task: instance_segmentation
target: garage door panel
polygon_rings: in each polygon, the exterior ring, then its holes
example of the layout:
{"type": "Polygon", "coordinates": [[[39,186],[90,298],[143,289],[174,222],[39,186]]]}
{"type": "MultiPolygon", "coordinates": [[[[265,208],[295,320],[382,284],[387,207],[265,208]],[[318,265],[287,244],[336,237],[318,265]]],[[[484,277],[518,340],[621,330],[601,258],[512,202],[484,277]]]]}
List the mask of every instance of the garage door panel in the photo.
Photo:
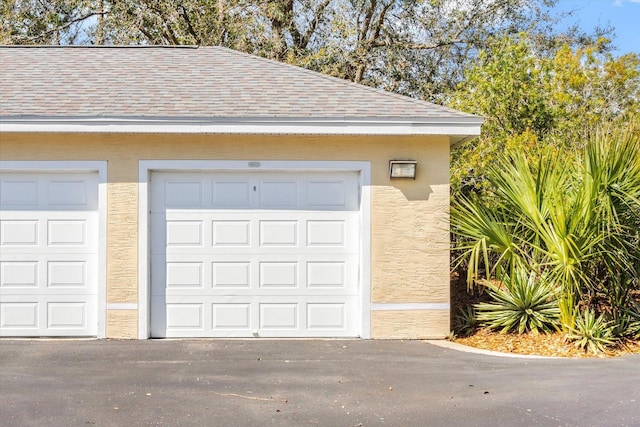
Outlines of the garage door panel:
{"type": "Polygon", "coordinates": [[[39,263],[36,261],[19,261],[21,260],[11,261],[0,261],[0,289],[3,290],[15,288],[22,290],[26,288],[38,289],[38,284],[42,282],[39,278],[39,263]]]}
{"type": "Polygon", "coordinates": [[[347,305],[344,303],[309,303],[307,306],[307,314],[306,318],[307,322],[306,327],[313,330],[345,330],[346,328],[347,305]]]}
{"type": "Polygon", "coordinates": [[[1,172],[0,177],[0,301],[1,306],[0,333],[4,336],[89,336],[97,334],[98,243],[98,173],[41,173],[33,172],[11,173],[1,172]]]}
{"type": "Polygon", "coordinates": [[[167,263],[166,276],[166,284],[167,288],[193,288],[200,289],[204,287],[204,275],[203,273],[204,263],[200,262],[172,262],[167,263]]]}
{"type": "Polygon", "coordinates": [[[298,262],[274,261],[259,261],[259,277],[258,286],[261,288],[268,288],[272,289],[279,288],[297,288],[300,284],[300,280],[298,274],[298,262]]]}
{"type": "Polygon", "coordinates": [[[86,246],[88,241],[87,236],[87,227],[86,220],[75,220],[66,219],[62,220],[47,220],[47,242],[48,246],[86,246]]]}
{"type": "Polygon", "coordinates": [[[162,210],[158,208],[165,206],[175,208],[192,208],[205,207],[207,196],[206,182],[204,182],[196,175],[181,175],[179,176],[174,174],[157,183],[151,188],[152,210],[157,211],[162,210]]]}
{"type": "Polygon", "coordinates": [[[232,180],[215,180],[212,184],[213,190],[212,207],[218,208],[237,209],[250,208],[252,201],[252,188],[253,186],[250,180],[242,180],[234,179],[232,180]]]}
{"type": "MultiPolygon", "coordinates": [[[[204,289],[208,292],[233,292],[245,289],[249,290],[254,282],[251,277],[257,277],[257,266],[245,260],[232,257],[228,257],[214,261],[209,257],[191,257],[188,255],[172,258],[172,261],[166,263],[166,270],[158,269],[152,277],[152,287],[154,296],[166,293],[199,292],[204,289]]],[[[155,255],[152,259],[156,262],[160,263],[163,257],[155,255]]]]}
{"type": "Polygon", "coordinates": [[[0,178],[0,205],[5,209],[31,207],[36,208],[39,203],[39,180],[21,175],[14,175],[8,174],[0,178]]]}
{"type": "Polygon", "coordinates": [[[53,179],[48,181],[47,192],[47,205],[51,208],[72,206],[79,207],[88,207],[88,205],[93,199],[87,187],[85,180],[79,179],[53,179]]]}
{"type": "Polygon", "coordinates": [[[17,251],[32,252],[83,252],[97,253],[98,249],[97,239],[93,238],[97,225],[97,214],[72,212],[67,215],[61,212],[41,212],[37,215],[33,212],[18,211],[14,212],[5,211],[0,214],[0,250],[13,253],[17,251]]]}
{"type": "Polygon", "coordinates": [[[281,219],[277,220],[259,220],[259,246],[262,247],[268,246],[293,247],[297,247],[299,242],[298,233],[298,221],[294,220],[286,220],[281,219]]]}
{"type": "Polygon", "coordinates": [[[163,192],[165,206],[170,207],[200,207],[204,206],[205,195],[204,194],[203,182],[190,180],[182,181],[175,181],[165,181],[163,192]]]}
{"type": "Polygon", "coordinates": [[[98,197],[96,189],[98,185],[98,176],[94,173],[62,173],[12,172],[2,172],[0,179],[0,205],[4,211],[14,210],[41,211],[94,211],[98,209],[98,197]]]}
{"type": "Polygon", "coordinates": [[[259,329],[267,333],[277,330],[288,330],[293,332],[298,329],[300,324],[298,312],[299,303],[295,302],[291,303],[284,303],[282,302],[272,303],[263,302],[259,304],[259,329]]]}
{"type": "MultiPolygon", "coordinates": [[[[178,292],[190,289],[206,289],[211,292],[238,291],[242,290],[256,292],[267,293],[279,288],[290,289],[309,289],[313,292],[325,292],[345,294],[357,294],[358,258],[355,254],[339,256],[328,254],[300,255],[288,254],[273,254],[256,257],[249,260],[241,255],[225,255],[201,254],[197,256],[183,254],[170,256],[165,269],[157,268],[152,278],[154,293],[163,293],[165,282],[168,293],[175,288],[179,288],[178,292]]],[[[165,262],[165,256],[157,255],[152,257],[153,262],[160,264],[165,262]]]]}
{"type": "Polygon", "coordinates": [[[212,303],[212,322],[211,326],[213,331],[227,331],[233,333],[237,333],[234,331],[240,331],[248,336],[251,332],[252,316],[252,308],[250,303],[243,303],[236,302],[232,303],[212,303]]]}
{"type": "Polygon", "coordinates": [[[71,261],[49,261],[47,264],[47,287],[59,290],[64,289],[71,289],[76,292],[80,289],[87,289],[87,278],[91,276],[88,270],[88,262],[75,260],[71,261]]]}
{"type": "Polygon", "coordinates": [[[39,305],[38,301],[11,301],[7,298],[3,298],[3,302],[0,303],[0,333],[9,334],[13,331],[18,330],[29,330],[36,331],[39,326],[39,305]]]}
{"type": "Polygon", "coordinates": [[[298,190],[298,181],[294,179],[284,179],[263,179],[259,181],[259,194],[257,207],[264,209],[294,209],[299,205],[298,190]]]}
{"type": "Polygon", "coordinates": [[[93,254],[59,254],[55,255],[39,254],[3,254],[0,264],[0,295],[15,294],[23,294],[27,295],[45,292],[52,294],[97,294],[98,257],[93,254]]]}
{"type": "Polygon", "coordinates": [[[354,276],[348,277],[347,274],[347,261],[335,261],[308,261],[306,264],[306,274],[307,272],[306,283],[308,288],[316,288],[320,289],[335,288],[333,289],[339,288],[346,289],[348,283],[353,283],[354,279],[354,276]]]}
{"type": "Polygon", "coordinates": [[[153,250],[170,252],[172,246],[179,246],[178,252],[182,252],[185,246],[200,248],[204,246],[225,251],[237,247],[244,251],[248,248],[258,249],[269,246],[268,252],[274,247],[306,247],[315,250],[328,247],[340,247],[355,251],[358,247],[351,244],[358,240],[357,214],[336,215],[331,213],[322,215],[306,212],[296,212],[295,219],[283,219],[282,215],[257,211],[251,216],[235,213],[193,213],[171,212],[164,215],[152,215],[152,233],[155,245],[153,250]]]}
{"type": "Polygon", "coordinates": [[[171,220],[167,220],[166,225],[166,244],[168,248],[176,246],[183,247],[183,246],[200,247],[204,247],[204,226],[203,221],[197,220],[183,220],[179,221],[171,220]]]}
{"type": "Polygon", "coordinates": [[[239,289],[251,289],[252,285],[252,277],[255,277],[256,272],[251,262],[241,260],[239,261],[213,261],[211,270],[212,274],[211,287],[217,289],[233,288],[234,290],[239,289]]]}
{"type": "Polygon", "coordinates": [[[242,175],[232,172],[227,173],[219,172],[214,174],[179,172],[153,173],[153,185],[151,191],[151,211],[155,213],[162,212],[169,208],[207,208],[244,209],[249,208],[271,210],[290,209],[305,210],[340,211],[359,211],[359,196],[358,175],[350,172],[334,172],[329,174],[325,172],[283,173],[272,172],[266,174],[255,171],[242,175]]]}
{"type": "Polygon", "coordinates": [[[343,180],[311,180],[306,182],[307,186],[305,194],[306,198],[305,201],[307,206],[318,208],[340,208],[347,211],[350,207],[346,204],[349,200],[347,193],[348,187],[343,180]]]}
{"type": "Polygon", "coordinates": [[[346,238],[346,232],[347,226],[345,220],[308,220],[306,226],[307,246],[311,247],[324,246],[343,247],[347,245],[346,238]]]}
{"type": "Polygon", "coordinates": [[[62,329],[66,330],[73,329],[83,330],[87,328],[88,307],[86,301],[78,302],[73,302],[66,301],[62,302],[47,302],[47,329],[62,329]]]}
{"type": "Polygon", "coordinates": [[[167,302],[166,307],[166,314],[167,330],[198,331],[204,332],[204,321],[205,315],[204,310],[205,308],[203,302],[197,302],[185,303],[187,302],[177,303],[167,302]]]}
{"type": "Polygon", "coordinates": [[[229,220],[215,219],[211,221],[212,238],[211,243],[212,247],[227,247],[231,246],[240,247],[250,247],[252,242],[251,224],[251,220],[229,220]]]}
{"type": "Polygon", "coordinates": [[[359,189],[357,173],[173,173],[153,173],[152,180],[151,222],[152,258],[152,336],[297,336],[356,336],[358,331],[359,259],[359,189]],[[186,199],[171,195],[172,191],[183,191],[188,186],[193,197],[186,199]]]}
{"type": "Polygon", "coordinates": [[[0,220],[0,247],[23,246],[39,246],[41,239],[39,237],[39,221],[31,219],[20,219],[8,220],[0,220]]]}
{"type": "Polygon", "coordinates": [[[59,295],[3,295],[0,304],[0,336],[95,336],[97,332],[97,314],[95,308],[97,304],[97,295],[73,295],[61,294],[59,295]]]}
{"type": "Polygon", "coordinates": [[[357,297],[336,299],[336,297],[317,297],[307,301],[295,296],[273,296],[269,297],[247,296],[183,296],[175,297],[167,296],[166,300],[162,297],[152,298],[152,305],[158,309],[157,317],[152,325],[152,332],[155,336],[178,337],[250,337],[254,336],[265,337],[344,337],[353,336],[353,331],[357,322],[357,297]]]}

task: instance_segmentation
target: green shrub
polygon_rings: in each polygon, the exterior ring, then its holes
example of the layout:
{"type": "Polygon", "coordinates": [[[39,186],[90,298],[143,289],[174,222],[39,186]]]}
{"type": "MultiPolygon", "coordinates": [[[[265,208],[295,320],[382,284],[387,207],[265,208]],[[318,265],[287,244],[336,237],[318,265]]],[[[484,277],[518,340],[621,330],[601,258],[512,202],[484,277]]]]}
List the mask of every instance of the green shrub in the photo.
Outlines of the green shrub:
{"type": "Polygon", "coordinates": [[[633,307],[626,314],[628,321],[626,329],[624,332],[624,336],[634,339],[640,340],[640,305],[636,303],[632,303],[633,307]]]}
{"type": "Polygon", "coordinates": [[[459,313],[456,317],[455,328],[455,332],[460,335],[466,336],[471,334],[478,328],[479,324],[476,313],[473,307],[467,305],[467,307],[460,309],[459,313]]]}
{"type": "Polygon", "coordinates": [[[538,277],[533,273],[528,274],[523,268],[517,268],[511,278],[506,275],[501,286],[497,286],[489,282],[484,283],[489,288],[488,293],[494,302],[476,304],[477,318],[481,323],[492,329],[498,329],[502,332],[516,331],[520,333],[530,331],[537,332],[542,331],[547,332],[557,328],[560,313],[553,288],[544,278],[538,277]]]}
{"type": "Polygon", "coordinates": [[[573,341],[577,347],[585,351],[591,351],[592,353],[603,352],[607,349],[605,348],[612,345],[616,342],[613,335],[613,326],[610,322],[606,321],[602,314],[597,317],[594,311],[590,309],[586,309],[583,313],[579,313],[576,319],[575,326],[568,334],[568,338],[573,341]]]}
{"type": "MultiPolygon", "coordinates": [[[[485,176],[492,189],[489,197],[458,193],[452,202],[451,221],[455,250],[454,267],[464,265],[467,270],[467,283],[470,288],[484,279],[500,279],[518,269],[544,275],[553,286],[560,314],[559,326],[566,335],[577,329],[576,323],[581,307],[598,308],[609,313],[619,336],[637,336],[635,320],[624,322],[640,280],[640,118],[635,117],[625,126],[594,129],[582,153],[569,161],[551,150],[542,150],[533,158],[523,147],[505,151],[488,169],[485,176]],[[601,305],[603,296],[607,309],[592,304],[597,300],[601,305]]],[[[531,308],[533,296],[525,293],[543,292],[539,304],[549,302],[542,289],[520,286],[512,289],[505,283],[505,289],[492,289],[494,303],[479,306],[479,319],[494,328],[522,331],[539,328],[538,324],[548,324],[543,315],[536,323],[535,310],[531,308]]]]}
{"type": "Polygon", "coordinates": [[[627,307],[619,313],[615,311],[606,318],[612,325],[612,333],[614,337],[621,338],[640,339],[640,307],[635,303],[631,302],[632,307],[627,307]]]}

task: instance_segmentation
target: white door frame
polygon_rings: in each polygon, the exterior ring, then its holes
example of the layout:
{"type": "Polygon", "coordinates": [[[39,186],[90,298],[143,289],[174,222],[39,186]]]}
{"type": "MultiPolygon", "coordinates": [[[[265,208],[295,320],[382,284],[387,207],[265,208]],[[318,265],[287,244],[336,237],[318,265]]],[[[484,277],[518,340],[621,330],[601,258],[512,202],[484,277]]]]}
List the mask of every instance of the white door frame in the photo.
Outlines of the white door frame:
{"type": "Polygon", "coordinates": [[[348,171],[360,173],[360,258],[359,271],[360,315],[361,319],[359,333],[361,338],[370,339],[371,273],[370,237],[371,221],[371,169],[370,162],[362,161],[286,161],[214,160],[145,160],[139,162],[139,240],[139,277],[138,308],[139,318],[138,333],[139,339],[148,339],[150,335],[150,269],[150,185],[151,173],[161,171],[241,172],[245,171],[316,172],[348,171]]]}
{"type": "Polygon", "coordinates": [[[26,172],[43,173],[52,172],[85,173],[98,173],[98,278],[97,301],[97,338],[106,338],[106,269],[107,247],[107,161],[8,161],[0,160],[0,172],[26,172]]]}

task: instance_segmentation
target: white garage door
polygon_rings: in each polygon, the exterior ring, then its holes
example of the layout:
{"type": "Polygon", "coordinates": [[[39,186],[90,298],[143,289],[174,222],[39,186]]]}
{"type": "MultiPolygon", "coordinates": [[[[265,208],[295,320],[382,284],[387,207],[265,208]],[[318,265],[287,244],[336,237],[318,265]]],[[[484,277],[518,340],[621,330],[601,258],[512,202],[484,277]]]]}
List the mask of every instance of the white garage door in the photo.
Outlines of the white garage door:
{"type": "Polygon", "coordinates": [[[98,190],[98,173],[40,173],[32,172],[10,173],[2,172],[0,176],[0,336],[97,336],[98,190]]]}
{"type": "Polygon", "coordinates": [[[334,337],[357,336],[359,332],[359,177],[357,173],[257,173],[209,173],[160,172],[151,174],[151,335],[155,337],[334,337]]]}

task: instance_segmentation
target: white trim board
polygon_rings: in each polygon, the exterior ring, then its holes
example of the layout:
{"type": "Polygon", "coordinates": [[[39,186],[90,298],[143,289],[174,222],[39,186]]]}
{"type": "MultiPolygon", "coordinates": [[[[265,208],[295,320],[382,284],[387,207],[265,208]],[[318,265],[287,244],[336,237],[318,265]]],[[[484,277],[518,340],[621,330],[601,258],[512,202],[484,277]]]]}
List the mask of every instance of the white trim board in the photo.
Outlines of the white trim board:
{"type": "Polygon", "coordinates": [[[361,181],[360,230],[361,239],[360,262],[361,315],[360,337],[367,339],[371,337],[370,324],[370,302],[371,284],[370,280],[371,260],[370,250],[371,208],[370,192],[371,180],[371,169],[370,162],[358,161],[273,161],[251,160],[234,161],[216,160],[150,160],[139,162],[139,293],[138,311],[139,315],[138,334],[139,339],[146,339],[150,337],[150,234],[149,206],[151,173],[155,171],[234,171],[238,172],[263,171],[301,172],[306,171],[348,171],[359,172],[361,181]]]}
{"type": "Polygon", "coordinates": [[[450,303],[371,303],[371,311],[393,311],[432,310],[450,310],[450,303]]]}
{"type": "Polygon", "coordinates": [[[258,118],[225,118],[221,119],[201,118],[188,119],[180,118],[127,118],[87,117],[83,118],[69,117],[34,117],[30,118],[0,117],[0,132],[49,132],[90,133],[153,133],[186,134],[312,134],[335,135],[428,135],[449,136],[452,146],[462,141],[480,135],[483,118],[473,117],[447,117],[404,119],[361,119],[339,118],[332,119],[258,118]]]}
{"type": "Polygon", "coordinates": [[[110,310],[137,310],[138,308],[138,304],[136,303],[107,303],[107,309],[110,310]]]}
{"type": "Polygon", "coordinates": [[[10,161],[0,160],[0,171],[9,172],[97,172],[98,176],[98,267],[97,338],[106,338],[106,287],[107,239],[107,161],[10,161]]]}

